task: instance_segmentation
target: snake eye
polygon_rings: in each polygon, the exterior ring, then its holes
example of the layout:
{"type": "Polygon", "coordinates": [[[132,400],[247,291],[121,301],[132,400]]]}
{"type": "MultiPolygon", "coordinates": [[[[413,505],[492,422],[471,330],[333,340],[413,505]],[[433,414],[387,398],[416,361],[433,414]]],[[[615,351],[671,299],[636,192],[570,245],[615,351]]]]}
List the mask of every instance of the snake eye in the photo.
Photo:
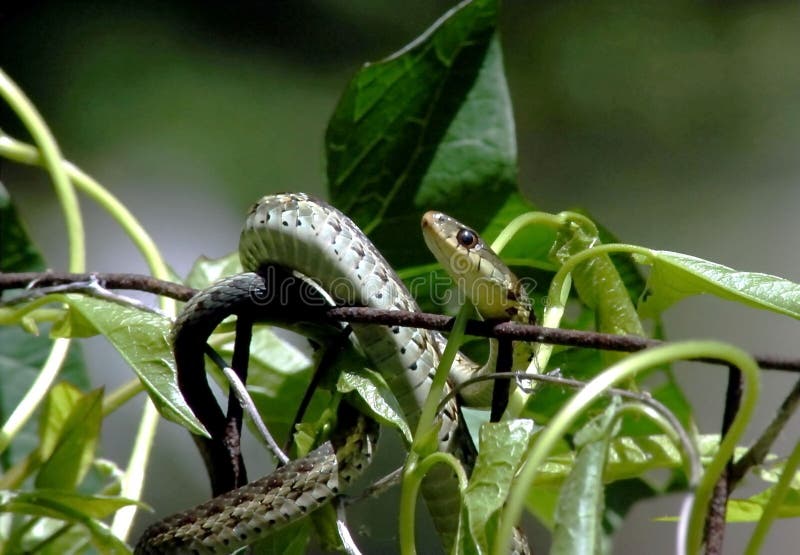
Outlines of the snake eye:
{"type": "Polygon", "coordinates": [[[461,228],[457,233],[456,238],[459,244],[460,245],[468,249],[474,247],[478,242],[478,237],[476,233],[471,230],[465,228],[461,228]]]}

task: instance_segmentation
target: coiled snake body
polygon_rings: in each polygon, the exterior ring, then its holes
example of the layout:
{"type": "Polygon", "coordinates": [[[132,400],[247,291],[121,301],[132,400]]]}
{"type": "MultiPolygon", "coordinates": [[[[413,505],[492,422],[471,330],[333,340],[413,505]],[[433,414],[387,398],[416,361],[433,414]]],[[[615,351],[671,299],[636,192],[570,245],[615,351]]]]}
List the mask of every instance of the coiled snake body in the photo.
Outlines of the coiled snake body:
{"type": "MultiPolygon", "coordinates": [[[[413,311],[419,310],[415,300],[379,252],[352,221],[330,205],[303,194],[282,194],[264,197],[251,208],[241,235],[239,253],[246,273],[221,280],[187,302],[174,328],[174,348],[182,392],[213,437],[224,435],[225,419],[207,387],[197,388],[197,381],[203,379],[203,344],[221,319],[232,313],[241,315],[260,309],[253,304],[254,288],[264,287],[258,272],[271,264],[310,276],[338,304],[413,311]],[[180,378],[182,367],[191,366],[193,378],[180,378]]],[[[343,432],[301,460],[293,461],[266,477],[225,493],[237,483],[230,476],[211,473],[212,489],[222,494],[202,505],[164,519],[147,529],[137,545],[136,553],[225,553],[252,542],[329,501],[370,457],[378,426],[365,418],[344,418],[352,420],[343,432]]],[[[358,344],[374,368],[382,374],[400,404],[411,430],[415,429],[422,405],[428,394],[444,340],[439,334],[413,328],[352,324],[358,344]]],[[[494,280],[495,295],[490,294],[481,311],[493,318],[501,314],[527,320],[525,297],[515,278],[474,232],[440,213],[428,213],[422,221],[426,240],[439,260],[454,265],[453,252],[459,255],[456,274],[494,280]]],[[[426,475],[421,490],[445,549],[450,552],[458,529],[460,498],[453,472],[439,464],[426,475]]],[[[440,414],[439,449],[455,454],[470,469],[475,452],[454,401],[449,402],[440,414]]],[[[464,381],[483,370],[460,353],[450,376],[455,382],[464,381]]],[[[216,457],[225,458],[227,447],[218,441],[195,437],[207,464],[216,457]]],[[[293,299],[281,299],[277,319],[291,320],[293,299]]],[[[475,399],[486,399],[475,387],[475,399]]]]}

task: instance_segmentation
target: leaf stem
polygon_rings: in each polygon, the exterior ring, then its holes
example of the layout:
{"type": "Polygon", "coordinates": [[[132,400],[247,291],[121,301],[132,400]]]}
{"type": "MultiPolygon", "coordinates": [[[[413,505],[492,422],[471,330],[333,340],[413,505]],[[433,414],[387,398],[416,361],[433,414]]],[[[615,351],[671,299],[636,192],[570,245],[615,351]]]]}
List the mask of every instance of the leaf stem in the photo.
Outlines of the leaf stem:
{"type": "Polygon", "coordinates": [[[50,173],[56,193],[61,203],[67,230],[69,253],[69,270],[75,272],[82,272],[85,268],[85,253],[84,230],[77,195],[64,170],[62,163],[63,158],[57,144],[42,118],[30,101],[21,90],[1,68],[0,70],[0,95],[21,120],[40,149],[41,155],[41,164],[50,173]]]}
{"type": "Polygon", "coordinates": [[[774,487],[772,495],[763,509],[762,515],[756,525],[752,535],[745,550],[745,555],[757,555],[760,551],[761,547],[772,524],[777,517],[782,503],[790,488],[794,477],[797,470],[800,465],[800,442],[798,442],[786,461],[780,479],[774,487]]]}
{"type": "MultiPolygon", "coordinates": [[[[439,402],[443,394],[449,372],[459,348],[463,340],[467,322],[472,311],[471,305],[463,305],[459,311],[433,379],[432,384],[421,413],[403,472],[399,512],[399,530],[400,550],[403,555],[416,555],[414,522],[416,503],[418,492],[425,474],[435,463],[444,462],[453,465],[453,461],[440,458],[439,453],[430,449],[430,439],[436,432],[435,420],[439,402]]],[[[459,475],[459,482],[466,480],[463,470],[459,475]]]]}
{"type": "Polygon", "coordinates": [[[102,411],[104,417],[112,413],[145,390],[140,380],[136,378],[134,378],[106,395],[103,400],[102,411]]]}
{"type": "Polygon", "coordinates": [[[23,398],[16,406],[0,431],[0,453],[6,449],[12,440],[25,424],[36,409],[56,378],[68,351],[70,343],[70,339],[58,338],[53,343],[45,363],[23,398]]]}
{"type": "MultiPolygon", "coordinates": [[[[38,112],[16,83],[0,68],[0,95],[20,119],[42,152],[42,164],[50,173],[56,193],[61,203],[67,229],[69,257],[69,269],[74,272],[82,272],[85,268],[85,239],[79,204],[74,190],[61,165],[62,157],[58,145],[38,112]]],[[[45,364],[30,387],[0,430],[0,453],[4,450],[37,408],[55,380],[67,354],[70,343],[70,339],[56,339],[53,344],[45,364]]]]}
{"type": "MultiPolygon", "coordinates": [[[[107,211],[127,234],[144,257],[153,276],[168,281],[172,276],[155,243],[133,214],[111,193],[90,176],[69,161],[63,160],[62,164],[64,172],[70,178],[77,189],[84,193],[107,211]]],[[[42,166],[46,163],[41,153],[33,146],[17,140],[7,135],[0,135],[0,155],[14,161],[28,165],[42,166]]],[[[174,303],[166,304],[162,303],[162,309],[170,313],[169,307],[174,307],[174,303]]]]}
{"type": "Polygon", "coordinates": [[[493,251],[499,255],[516,234],[526,227],[536,225],[540,225],[557,229],[564,225],[565,221],[562,216],[541,212],[527,212],[516,217],[506,226],[492,243],[491,247],[493,251]]]}

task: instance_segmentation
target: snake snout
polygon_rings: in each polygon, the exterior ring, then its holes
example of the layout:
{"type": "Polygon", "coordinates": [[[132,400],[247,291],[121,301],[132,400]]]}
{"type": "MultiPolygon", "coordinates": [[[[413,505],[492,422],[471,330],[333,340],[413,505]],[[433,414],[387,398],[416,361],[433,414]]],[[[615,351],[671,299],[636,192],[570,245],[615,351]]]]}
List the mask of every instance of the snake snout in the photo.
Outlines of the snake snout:
{"type": "Polygon", "coordinates": [[[444,213],[437,211],[427,211],[422,217],[421,225],[423,229],[430,227],[434,227],[435,224],[441,224],[449,218],[444,213]]]}

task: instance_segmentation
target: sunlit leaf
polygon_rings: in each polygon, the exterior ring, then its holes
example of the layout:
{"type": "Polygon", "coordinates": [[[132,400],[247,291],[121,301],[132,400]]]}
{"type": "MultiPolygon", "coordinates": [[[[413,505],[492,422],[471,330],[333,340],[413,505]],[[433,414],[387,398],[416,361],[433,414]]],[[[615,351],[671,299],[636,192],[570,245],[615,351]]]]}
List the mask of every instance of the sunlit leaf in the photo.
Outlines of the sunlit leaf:
{"type": "Polygon", "coordinates": [[[700,294],[711,294],[724,299],[742,303],[757,308],[769,310],[795,318],[800,318],[800,284],[775,276],[761,273],[737,271],[726,266],[684,254],[666,251],[653,251],[654,256],[648,259],[653,265],[647,285],[647,290],[639,306],[640,313],[645,316],[659,314],[673,304],[688,296],[700,294]]]}
{"type": "Polygon", "coordinates": [[[402,411],[396,399],[381,375],[365,368],[350,370],[343,370],[337,384],[338,391],[345,393],[355,392],[362,402],[358,404],[361,409],[372,414],[374,418],[383,423],[397,428],[409,444],[412,439],[411,433],[402,415],[402,411]]]}
{"type": "MultiPolygon", "coordinates": [[[[85,532],[81,534],[75,534],[75,539],[85,536],[99,552],[114,555],[130,554],[129,548],[120,540],[113,535],[109,527],[98,519],[105,518],[124,506],[137,503],[134,501],[117,497],[92,496],[58,490],[47,490],[41,489],[30,492],[0,492],[0,512],[8,512],[42,518],[51,518],[70,523],[80,524],[85,532]]],[[[44,531],[51,530],[54,534],[63,527],[59,525],[51,527],[44,527],[44,531]]],[[[36,543],[45,538],[33,537],[36,543]]]]}
{"type": "MultiPolygon", "coordinates": [[[[173,354],[170,339],[171,320],[158,314],[126,305],[85,296],[71,295],[51,295],[54,301],[66,302],[79,314],[79,318],[86,321],[110,342],[139,377],[158,410],[164,417],[185,427],[194,433],[202,434],[206,431],[185,402],[178,388],[173,354]]],[[[59,331],[69,330],[71,326],[62,326],[59,331]]]]}
{"type": "MultiPolygon", "coordinates": [[[[572,273],[574,286],[581,300],[596,312],[596,331],[619,334],[644,336],[644,331],[627,289],[616,268],[607,255],[601,255],[592,258],[576,267],[572,273]]],[[[552,253],[553,258],[562,264],[575,255],[597,244],[599,237],[599,230],[578,220],[568,224],[561,229],[552,253]]],[[[624,355],[618,353],[604,352],[604,358],[609,364],[624,355]]]]}

